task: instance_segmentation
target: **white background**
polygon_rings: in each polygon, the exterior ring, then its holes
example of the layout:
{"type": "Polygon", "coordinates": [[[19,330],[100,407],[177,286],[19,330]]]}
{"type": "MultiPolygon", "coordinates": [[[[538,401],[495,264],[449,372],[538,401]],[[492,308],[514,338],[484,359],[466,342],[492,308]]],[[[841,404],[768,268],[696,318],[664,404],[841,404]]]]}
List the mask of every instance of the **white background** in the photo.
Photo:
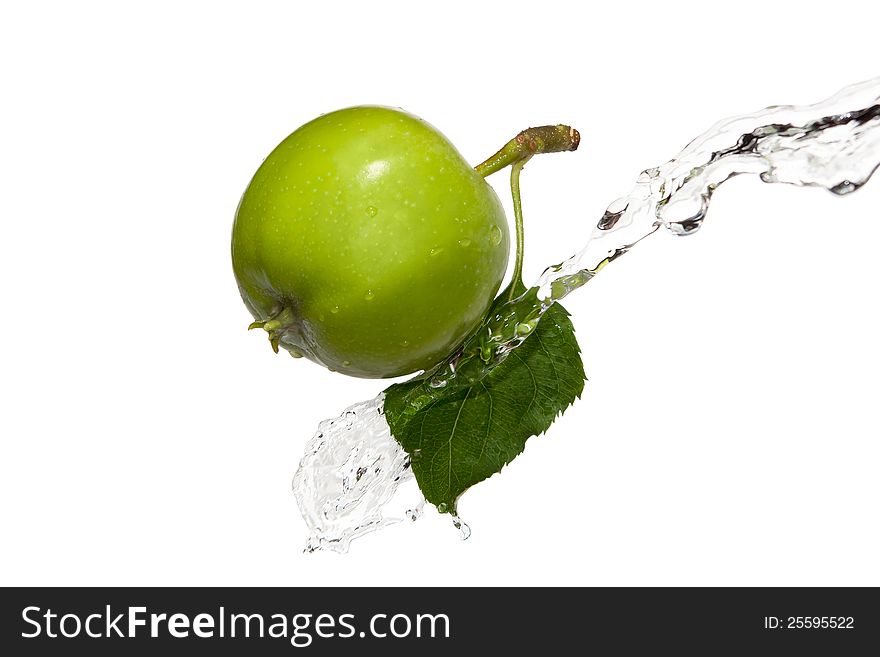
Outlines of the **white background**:
{"type": "MultiPolygon", "coordinates": [[[[527,584],[646,585],[880,585],[880,421],[877,417],[880,320],[877,316],[880,180],[848,198],[739,178],[720,189],[702,232],[690,238],[657,235],[569,299],[590,380],[582,400],[504,472],[466,493],[459,508],[474,533],[465,543],[439,514],[361,538],[347,555],[301,553],[307,535],[289,488],[292,473],[317,422],[382,389],[384,382],[346,378],[269,351],[265,337],[245,330],[250,318],[239,298],[230,267],[229,240],[235,204],[261,159],[290,131],[322,112],[364,102],[401,106],[434,123],[475,163],[529,124],[565,122],[582,129],[581,151],[532,161],[523,177],[527,236],[526,279],[580,247],[607,203],[628,190],[640,170],[666,160],[717,119],[772,104],[817,102],[849,83],[876,76],[878,11],[869,2],[837,14],[799,3],[737,2],[716,15],[713,3],[553,3],[526,3],[141,3],[7,3],[0,16],[2,248],[0,583],[148,585],[527,584]]],[[[506,202],[506,173],[492,181],[506,202]]]]}

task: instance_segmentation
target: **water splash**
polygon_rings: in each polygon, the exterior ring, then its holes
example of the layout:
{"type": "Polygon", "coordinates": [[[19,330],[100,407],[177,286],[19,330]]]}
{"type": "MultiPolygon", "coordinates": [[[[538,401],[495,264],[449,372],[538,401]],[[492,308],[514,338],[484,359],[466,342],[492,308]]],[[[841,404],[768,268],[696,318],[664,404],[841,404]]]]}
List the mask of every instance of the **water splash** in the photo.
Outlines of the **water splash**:
{"type": "MultiPolygon", "coordinates": [[[[498,307],[454,355],[426,376],[418,394],[411,396],[407,412],[414,413],[452,388],[469,386],[483,378],[533,332],[543,314],[554,304],[592,279],[604,266],[629,252],[635,245],[664,228],[675,236],[693,235],[702,225],[717,187],[738,174],[758,175],[763,182],[822,187],[837,195],[849,194],[864,185],[880,165],[880,78],[848,87],[823,102],[805,106],[772,106],[755,113],[723,120],[689,143],[673,160],[641,172],[631,193],[609,204],[584,248],[560,264],[547,268],[533,287],[517,298],[498,307]]],[[[294,481],[294,489],[303,515],[314,534],[307,550],[325,546],[346,550],[350,539],[391,522],[383,517],[383,507],[393,499],[401,482],[413,479],[406,454],[391,435],[382,412],[382,395],[349,408],[338,418],[323,422],[308,447],[294,481]],[[367,467],[352,486],[350,472],[355,465],[367,467]]],[[[470,535],[470,529],[456,517],[452,519],[464,539],[470,535]]]]}
{"type": "Polygon", "coordinates": [[[392,437],[382,411],[384,394],[350,406],[339,417],[323,421],[308,444],[293,481],[293,489],[302,515],[312,534],[306,547],[306,552],[327,549],[342,552],[347,551],[351,540],[369,532],[407,518],[414,521],[420,516],[424,505],[424,498],[420,495],[410,468],[410,457],[392,437]],[[407,499],[412,503],[397,510],[390,507],[403,505],[407,499]],[[400,486],[409,491],[399,491],[400,486]]]}

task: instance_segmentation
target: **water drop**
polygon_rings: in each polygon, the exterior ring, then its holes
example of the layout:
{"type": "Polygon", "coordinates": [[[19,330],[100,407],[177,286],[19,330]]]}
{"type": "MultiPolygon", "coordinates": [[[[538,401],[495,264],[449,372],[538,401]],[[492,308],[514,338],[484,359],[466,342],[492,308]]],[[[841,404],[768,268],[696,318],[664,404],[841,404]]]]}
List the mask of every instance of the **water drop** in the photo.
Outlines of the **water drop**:
{"type": "Polygon", "coordinates": [[[490,241],[493,246],[497,246],[501,243],[503,235],[501,229],[497,226],[493,226],[490,232],[489,237],[490,241]]]}
{"type": "Polygon", "coordinates": [[[399,344],[403,347],[408,347],[410,344],[409,340],[405,339],[399,344]]]}
{"type": "Polygon", "coordinates": [[[338,305],[334,305],[330,312],[333,314],[337,314],[339,311],[340,310],[338,305]]]}
{"type": "Polygon", "coordinates": [[[466,523],[462,521],[458,515],[452,514],[453,525],[459,532],[461,540],[466,540],[470,537],[471,533],[470,527],[466,523]]]}
{"type": "Polygon", "coordinates": [[[466,238],[459,240],[458,244],[463,247],[467,247],[471,245],[471,240],[467,238],[466,238]]]}
{"type": "Polygon", "coordinates": [[[348,367],[351,365],[351,362],[347,360],[343,360],[342,363],[343,366],[348,367]]]}
{"type": "Polygon", "coordinates": [[[441,503],[437,506],[438,512],[442,513],[446,513],[448,510],[448,504],[444,502],[445,503],[441,503]]]}
{"type": "Polygon", "coordinates": [[[290,348],[292,349],[288,349],[288,351],[293,358],[298,359],[303,357],[303,355],[300,351],[290,348]]]}
{"type": "Polygon", "coordinates": [[[364,296],[365,301],[372,301],[375,297],[375,296],[374,292],[370,289],[369,291],[368,289],[364,296]]]}
{"type": "Polygon", "coordinates": [[[406,516],[410,521],[414,522],[422,515],[425,503],[423,498],[415,507],[409,509],[405,512],[406,516]]]}
{"type": "Polygon", "coordinates": [[[438,247],[436,248],[432,248],[429,253],[429,255],[433,257],[438,255],[443,252],[444,249],[442,247],[438,247]]]}
{"type": "Polygon", "coordinates": [[[857,190],[859,186],[856,184],[848,180],[844,180],[839,183],[831,187],[830,190],[833,193],[840,196],[845,195],[857,190]]]}
{"type": "Polygon", "coordinates": [[[379,209],[374,206],[371,205],[366,208],[366,212],[370,217],[374,217],[378,214],[378,210],[379,209]]]}

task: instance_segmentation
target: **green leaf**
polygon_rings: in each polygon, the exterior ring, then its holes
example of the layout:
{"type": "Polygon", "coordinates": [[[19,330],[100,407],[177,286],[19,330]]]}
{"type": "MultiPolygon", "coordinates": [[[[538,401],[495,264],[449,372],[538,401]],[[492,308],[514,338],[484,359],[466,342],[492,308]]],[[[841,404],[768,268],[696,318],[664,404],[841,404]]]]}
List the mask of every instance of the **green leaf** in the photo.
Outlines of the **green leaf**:
{"type": "Polygon", "coordinates": [[[407,404],[407,397],[422,381],[418,379],[391,386],[385,392],[384,411],[393,435],[410,455],[414,475],[426,499],[443,511],[455,512],[457,499],[468,488],[498,472],[524,450],[526,439],[545,432],[555,419],[582,394],[586,376],[568,312],[558,302],[547,311],[532,334],[480,382],[468,388],[456,390],[432,402],[414,414],[403,412],[407,404]]]}

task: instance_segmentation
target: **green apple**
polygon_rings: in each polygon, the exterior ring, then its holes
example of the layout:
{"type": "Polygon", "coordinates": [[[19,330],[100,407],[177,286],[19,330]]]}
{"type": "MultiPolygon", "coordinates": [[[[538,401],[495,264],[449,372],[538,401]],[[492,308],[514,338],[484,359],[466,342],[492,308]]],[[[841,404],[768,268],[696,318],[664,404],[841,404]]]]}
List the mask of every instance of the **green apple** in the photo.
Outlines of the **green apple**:
{"type": "Polygon", "coordinates": [[[509,255],[509,233],[504,211],[495,193],[446,138],[430,124],[401,110],[365,105],[328,113],[306,124],[282,141],[261,165],[243,195],[236,214],[232,238],[233,267],[242,298],[256,321],[251,325],[266,328],[274,348],[283,347],[296,356],[304,356],[335,371],[359,377],[392,377],[430,368],[449,355],[478,324],[490,306],[504,277],[509,255]]]}

